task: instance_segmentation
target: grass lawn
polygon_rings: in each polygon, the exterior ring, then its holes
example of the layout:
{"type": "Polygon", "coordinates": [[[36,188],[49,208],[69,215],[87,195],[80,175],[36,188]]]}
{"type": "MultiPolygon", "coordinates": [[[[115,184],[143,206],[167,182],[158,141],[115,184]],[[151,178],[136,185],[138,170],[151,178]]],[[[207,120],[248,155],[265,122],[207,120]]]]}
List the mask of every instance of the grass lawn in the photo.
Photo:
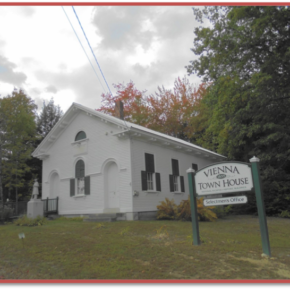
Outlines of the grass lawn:
{"type": "Polygon", "coordinates": [[[199,246],[192,246],[192,237],[191,222],[167,221],[127,221],[107,223],[93,223],[60,219],[46,222],[44,226],[32,227],[21,227],[11,224],[0,226],[0,279],[286,279],[290,279],[290,219],[272,218],[267,218],[272,255],[271,259],[261,258],[262,250],[258,217],[245,216],[232,216],[213,222],[199,222],[200,232],[203,243],[199,246]],[[19,232],[25,234],[24,244],[18,237],[19,232]]]}

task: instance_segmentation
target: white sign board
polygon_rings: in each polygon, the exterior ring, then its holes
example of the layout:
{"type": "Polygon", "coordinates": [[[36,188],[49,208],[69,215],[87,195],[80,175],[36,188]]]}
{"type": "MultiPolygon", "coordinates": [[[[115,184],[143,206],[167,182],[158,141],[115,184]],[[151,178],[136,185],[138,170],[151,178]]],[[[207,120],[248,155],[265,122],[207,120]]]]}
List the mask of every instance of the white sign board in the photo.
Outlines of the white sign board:
{"type": "Polygon", "coordinates": [[[225,205],[238,204],[242,204],[247,203],[248,200],[246,196],[233,196],[231,197],[220,198],[212,199],[204,199],[203,202],[204,206],[212,206],[225,205]]]}
{"type": "Polygon", "coordinates": [[[250,191],[253,189],[252,171],[250,165],[242,163],[232,162],[227,162],[223,163],[218,163],[204,168],[200,170],[196,173],[195,178],[196,194],[200,196],[203,195],[211,195],[224,193],[228,193],[250,191]]]}

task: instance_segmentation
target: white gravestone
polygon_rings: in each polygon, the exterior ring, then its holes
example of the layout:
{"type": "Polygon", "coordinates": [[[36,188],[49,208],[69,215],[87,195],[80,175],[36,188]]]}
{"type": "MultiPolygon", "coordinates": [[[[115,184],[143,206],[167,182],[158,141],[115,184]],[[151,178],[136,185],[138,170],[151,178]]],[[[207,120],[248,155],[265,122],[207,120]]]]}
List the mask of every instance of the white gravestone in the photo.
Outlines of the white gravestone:
{"type": "Polygon", "coordinates": [[[31,199],[28,203],[27,208],[27,214],[28,218],[35,218],[38,216],[42,217],[44,216],[43,203],[44,202],[39,199],[37,199],[37,197],[39,194],[39,189],[38,191],[39,185],[39,184],[35,178],[35,182],[33,186],[33,190],[31,199]]]}

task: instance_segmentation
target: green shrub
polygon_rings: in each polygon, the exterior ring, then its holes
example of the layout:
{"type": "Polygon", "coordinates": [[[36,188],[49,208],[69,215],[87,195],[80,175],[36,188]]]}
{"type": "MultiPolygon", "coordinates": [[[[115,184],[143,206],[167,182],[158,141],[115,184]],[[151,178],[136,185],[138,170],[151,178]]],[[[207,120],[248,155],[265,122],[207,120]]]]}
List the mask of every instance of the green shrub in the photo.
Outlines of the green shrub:
{"type": "Polygon", "coordinates": [[[290,212],[287,210],[282,211],[279,215],[280,217],[285,218],[290,218],[290,212]]]}
{"type": "Polygon", "coordinates": [[[58,221],[66,221],[79,222],[83,222],[84,218],[85,217],[76,216],[78,217],[60,217],[55,220],[58,221]]]}
{"type": "Polygon", "coordinates": [[[221,218],[226,216],[229,215],[232,211],[232,205],[227,205],[229,206],[215,206],[214,210],[213,208],[212,210],[217,216],[217,218],[221,218]]]}
{"type": "Polygon", "coordinates": [[[170,219],[168,220],[176,219],[178,213],[177,211],[177,207],[173,199],[171,200],[170,200],[167,198],[166,197],[164,202],[163,200],[161,203],[162,204],[157,206],[158,211],[157,214],[157,219],[170,219]]]}
{"type": "Polygon", "coordinates": [[[14,210],[8,206],[6,204],[4,207],[4,210],[1,206],[0,211],[0,219],[4,219],[2,220],[7,221],[12,215],[13,217],[14,210]]]}
{"type": "Polygon", "coordinates": [[[43,217],[38,216],[38,217],[34,219],[28,218],[26,215],[14,221],[14,224],[18,226],[40,226],[44,224],[46,219],[43,217]]]}
{"type": "Polygon", "coordinates": [[[197,199],[197,203],[198,219],[201,221],[215,221],[217,219],[217,215],[211,210],[215,208],[211,206],[205,207],[203,204],[203,199],[205,198],[199,198],[201,199],[197,199]]]}
{"type": "Polygon", "coordinates": [[[191,214],[190,199],[188,196],[188,200],[182,200],[180,204],[179,204],[177,208],[178,208],[178,213],[177,218],[181,220],[190,221],[192,220],[191,214]]]}
{"type": "MultiPolygon", "coordinates": [[[[162,200],[161,205],[157,206],[158,211],[157,214],[157,219],[175,219],[180,220],[191,221],[190,197],[188,195],[188,199],[186,200],[181,201],[181,202],[177,207],[173,199],[171,200],[170,201],[167,197],[164,202],[162,200]]],[[[199,198],[201,199],[197,199],[197,203],[198,219],[202,221],[214,221],[217,219],[217,215],[210,209],[214,209],[214,207],[204,207],[203,202],[203,198],[199,198]]]]}

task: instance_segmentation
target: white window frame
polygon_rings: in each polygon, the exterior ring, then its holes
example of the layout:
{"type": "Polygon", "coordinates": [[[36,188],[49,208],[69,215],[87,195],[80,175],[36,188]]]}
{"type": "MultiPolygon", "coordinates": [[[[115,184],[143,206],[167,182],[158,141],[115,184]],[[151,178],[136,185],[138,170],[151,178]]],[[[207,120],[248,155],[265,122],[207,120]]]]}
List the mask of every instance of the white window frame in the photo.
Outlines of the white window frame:
{"type": "Polygon", "coordinates": [[[147,151],[143,151],[144,160],[144,164],[146,164],[146,160],[145,153],[150,154],[154,156],[154,164],[155,170],[154,174],[153,172],[147,172],[145,168],[146,173],[147,173],[146,177],[147,177],[147,190],[144,192],[153,193],[158,193],[156,185],[156,158],[155,160],[156,156],[156,153],[146,150],[147,151]],[[152,176],[153,189],[149,189],[148,182],[148,173],[153,175],[152,176]]]}
{"type": "Polygon", "coordinates": [[[147,172],[147,188],[146,192],[155,193],[157,193],[158,192],[156,186],[156,174],[154,173],[147,172]],[[152,175],[152,183],[153,189],[149,189],[148,184],[148,173],[152,175]]]}
{"type": "Polygon", "coordinates": [[[85,196],[85,177],[81,178],[75,178],[75,196],[85,196]],[[79,186],[79,182],[80,184],[81,179],[83,179],[83,185],[82,190],[79,186]]]}
{"type": "Polygon", "coordinates": [[[179,189],[180,185],[179,176],[173,175],[173,182],[174,192],[180,192],[179,189]]]}
{"type": "Polygon", "coordinates": [[[153,191],[154,189],[155,182],[154,181],[154,176],[155,174],[151,172],[147,172],[147,191],[153,191]]]}
{"type": "Polygon", "coordinates": [[[175,190],[176,188],[175,189],[175,184],[173,181],[174,187],[174,191],[171,193],[176,194],[180,194],[185,193],[181,191],[181,185],[180,176],[173,175],[173,179],[176,178],[178,189],[177,187],[177,191],[175,190]]]}

